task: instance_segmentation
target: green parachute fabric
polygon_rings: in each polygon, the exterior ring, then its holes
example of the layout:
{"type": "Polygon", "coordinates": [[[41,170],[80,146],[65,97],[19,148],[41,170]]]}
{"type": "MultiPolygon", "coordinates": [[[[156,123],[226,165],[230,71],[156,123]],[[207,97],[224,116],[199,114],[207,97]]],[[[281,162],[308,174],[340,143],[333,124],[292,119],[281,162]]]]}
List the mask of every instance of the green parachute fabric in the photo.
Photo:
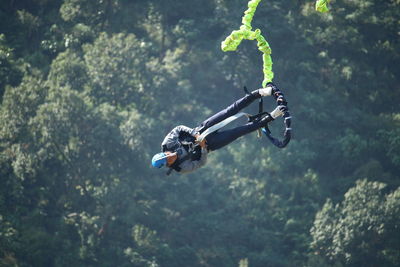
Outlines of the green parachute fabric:
{"type": "MultiPolygon", "coordinates": [[[[259,29],[252,31],[251,23],[253,19],[253,17],[258,5],[262,0],[250,0],[248,3],[248,9],[244,12],[244,16],[242,18],[242,24],[239,30],[234,30],[221,44],[221,48],[223,52],[231,51],[235,51],[241,43],[243,39],[250,40],[256,40],[258,48],[263,54],[263,67],[264,79],[261,86],[265,87],[268,82],[272,82],[274,75],[272,68],[272,64],[273,64],[271,55],[272,51],[269,44],[266,40],[261,34],[261,30],[259,29]]],[[[316,10],[320,12],[328,12],[327,4],[328,4],[330,0],[317,0],[316,5],[316,10]]]]}

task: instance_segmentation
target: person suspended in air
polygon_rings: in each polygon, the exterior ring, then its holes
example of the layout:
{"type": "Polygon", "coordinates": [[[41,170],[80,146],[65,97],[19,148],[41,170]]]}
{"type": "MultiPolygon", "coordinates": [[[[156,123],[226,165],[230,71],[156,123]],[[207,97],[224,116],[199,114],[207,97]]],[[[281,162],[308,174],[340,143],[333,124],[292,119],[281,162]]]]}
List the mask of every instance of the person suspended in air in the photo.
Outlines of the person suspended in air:
{"type": "Polygon", "coordinates": [[[291,133],[290,120],[286,101],[281,91],[272,83],[268,83],[266,87],[252,91],[236,101],[224,109],[202,122],[199,126],[192,128],[182,125],[176,127],[166,135],[161,145],[162,152],[154,155],[152,159],[152,166],[157,168],[166,167],[170,168],[167,173],[168,175],[173,169],[179,173],[189,173],[205,165],[208,153],[219,149],[229,144],[240,137],[262,128],[267,137],[278,147],[284,147],[289,142],[291,133]],[[256,100],[266,96],[273,96],[277,102],[277,107],[270,113],[265,112],[258,114],[263,116],[257,116],[246,124],[230,129],[220,130],[225,124],[235,119],[240,111],[256,100]],[[283,115],[285,118],[286,129],[284,135],[286,140],[282,143],[269,135],[268,124],[283,115]]]}

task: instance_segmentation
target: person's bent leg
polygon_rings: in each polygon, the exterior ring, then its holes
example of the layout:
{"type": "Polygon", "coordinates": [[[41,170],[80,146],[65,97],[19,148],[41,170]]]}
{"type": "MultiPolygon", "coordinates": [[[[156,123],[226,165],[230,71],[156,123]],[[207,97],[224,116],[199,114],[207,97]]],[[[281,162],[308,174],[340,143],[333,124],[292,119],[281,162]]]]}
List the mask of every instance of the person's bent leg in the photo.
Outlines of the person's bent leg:
{"type": "Polygon", "coordinates": [[[245,125],[239,126],[235,128],[216,132],[211,134],[206,137],[207,143],[207,148],[212,151],[219,149],[229,144],[240,137],[250,133],[262,127],[265,127],[270,121],[275,120],[269,116],[260,121],[248,123],[245,125]]]}
{"type": "Polygon", "coordinates": [[[200,132],[202,132],[214,125],[226,119],[227,118],[236,114],[241,110],[248,106],[255,100],[261,97],[262,96],[258,93],[258,89],[250,94],[249,94],[236,101],[226,108],[220,111],[207,119],[203,122],[202,122],[198,128],[200,132]]]}
{"type": "Polygon", "coordinates": [[[237,127],[235,128],[222,131],[218,131],[207,136],[206,139],[208,149],[213,151],[221,148],[227,145],[242,136],[252,132],[260,128],[265,127],[269,124],[268,123],[283,115],[287,108],[282,105],[277,107],[267,116],[258,121],[255,121],[242,126],[237,127]]]}

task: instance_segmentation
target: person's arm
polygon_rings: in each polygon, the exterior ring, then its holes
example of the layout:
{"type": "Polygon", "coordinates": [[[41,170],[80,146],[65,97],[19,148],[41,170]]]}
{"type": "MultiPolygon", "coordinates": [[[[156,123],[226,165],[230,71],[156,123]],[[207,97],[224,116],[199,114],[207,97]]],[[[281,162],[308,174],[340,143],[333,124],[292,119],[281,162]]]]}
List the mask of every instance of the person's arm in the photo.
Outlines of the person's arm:
{"type": "Polygon", "coordinates": [[[169,149],[171,149],[176,148],[180,146],[179,139],[179,137],[180,133],[185,132],[193,136],[195,136],[195,130],[183,125],[178,125],[180,126],[177,126],[172,130],[167,135],[164,139],[161,145],[163,149],[164,146],[169,149]]]}
{"type": "Polygon", "coordinates": [[[207,160],[207,156],[208,152],[206,148],[202,148],[201,151],[201,155],[200,159],[196,161],[192,161],[189,159],[181,163],[179,166],[181,168],[180,173],[182,173],[182,174],[191,172],[205,165],[207,160]]]}

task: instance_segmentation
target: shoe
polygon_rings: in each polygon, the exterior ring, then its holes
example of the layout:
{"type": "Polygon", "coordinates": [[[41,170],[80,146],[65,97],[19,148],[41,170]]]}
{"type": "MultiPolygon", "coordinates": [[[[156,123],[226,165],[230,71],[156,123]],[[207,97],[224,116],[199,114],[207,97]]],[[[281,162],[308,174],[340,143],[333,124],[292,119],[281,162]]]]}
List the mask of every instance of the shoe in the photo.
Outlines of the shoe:
{"type": "Polygon", "coordinates": [[[273,121],[274,119],[269,113],[267,116],[263,117],[260,121],[260,125],[262,125],[262,127],[267,127],[269,122],[273,121]]]}
{"type": "Polygon", "coordinates": [[[279,117],[284,115],[285,111],[287,111],[288,110],[286,106],[282,105],[280,105],[276,107],[270,114],[273,119],[275,119],[279,117]]]}
{"type": "Polygon", "coordinates": [[[273,88],[272,87],[267,85],[267,87],[266,88],[262,88],[258,89],[258,92],[262,97],[267,96],[271,96],[273,92],[273,88]]]}

